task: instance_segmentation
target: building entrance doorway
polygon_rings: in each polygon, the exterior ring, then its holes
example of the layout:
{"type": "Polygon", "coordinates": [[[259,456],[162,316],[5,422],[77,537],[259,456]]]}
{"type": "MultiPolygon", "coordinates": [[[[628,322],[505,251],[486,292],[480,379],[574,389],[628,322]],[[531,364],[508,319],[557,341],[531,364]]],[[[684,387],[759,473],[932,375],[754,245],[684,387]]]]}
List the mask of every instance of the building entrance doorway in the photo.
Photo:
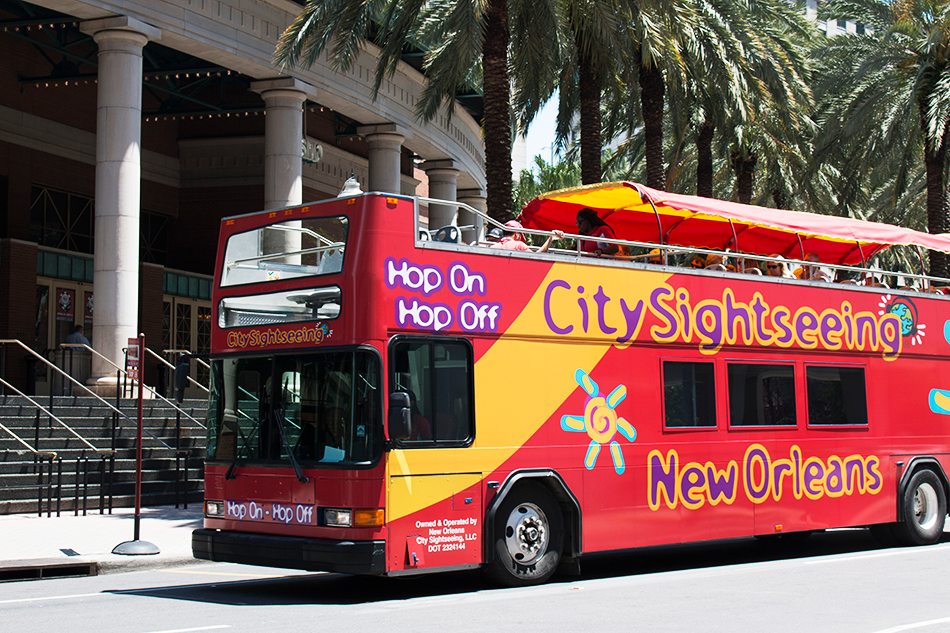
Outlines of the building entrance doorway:
{"type": "MultiPolygon", "coordinates": [[[[90,355],[86,352],[69,352],[58,347],[74,329],[76,325],[82,325],[86,337],[94,347],[93,332],[94,294],[92,283],[37,277],[33,348],[59,367],[69,372],[77,381],[84,382],[89,375],[90,355]]],[[[51,389],[56,396],[71,392],[70,384],[38,361],[34,366],[35,394],[48,395],[51,389]]]]}

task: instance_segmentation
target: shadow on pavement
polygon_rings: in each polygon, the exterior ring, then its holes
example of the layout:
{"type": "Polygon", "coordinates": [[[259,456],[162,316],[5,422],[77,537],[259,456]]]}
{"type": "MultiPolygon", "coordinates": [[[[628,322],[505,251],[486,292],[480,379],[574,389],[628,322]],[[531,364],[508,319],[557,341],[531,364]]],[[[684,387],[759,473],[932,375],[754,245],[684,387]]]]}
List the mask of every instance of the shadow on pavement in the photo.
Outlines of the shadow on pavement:
{"type": "MultiPolygon", "coordinates": [[[[476,570],[398,578],[354,577],[336,574],[309,574],[227,582],[212,582],[116,591],[110,593],[238,606],[287,605],[349,605],[463,594],[485,591],[506,591],[489,584],[480,572],[476,570]]],[[[582,562],[582,575],[578,577],[557,577],[553,582],[562,584],[597,579],[643,576],[690,569],[713,568],[884,550],[866,530],[837,530],[799,538],[743,539],[651,548],[585,556],[582,562]]],[[[941,542],[950,542],[950,533],[945,532],[941,542]]]]}

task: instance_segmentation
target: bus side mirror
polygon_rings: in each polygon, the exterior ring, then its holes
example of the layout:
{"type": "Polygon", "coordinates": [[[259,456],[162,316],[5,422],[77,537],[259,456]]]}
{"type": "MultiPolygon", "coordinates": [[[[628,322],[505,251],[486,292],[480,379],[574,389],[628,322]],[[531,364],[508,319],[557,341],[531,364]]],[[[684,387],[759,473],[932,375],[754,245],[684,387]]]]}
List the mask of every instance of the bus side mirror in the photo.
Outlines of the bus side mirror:
{"type": "Polygon", "coordinates": [[[408,439],[411,435],[411,405],[409,393],[402,391],[398,391],[390,393],[389,400],[389,411],[388,416],[389,434],[391,440],[408,439]]]}

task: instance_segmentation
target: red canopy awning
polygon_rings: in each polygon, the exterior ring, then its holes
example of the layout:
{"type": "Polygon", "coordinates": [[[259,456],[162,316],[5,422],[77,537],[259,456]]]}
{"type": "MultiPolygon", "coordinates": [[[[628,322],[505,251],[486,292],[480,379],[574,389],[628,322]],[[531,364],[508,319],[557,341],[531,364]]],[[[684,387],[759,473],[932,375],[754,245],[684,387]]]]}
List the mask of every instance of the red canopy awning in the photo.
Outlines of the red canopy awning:
{"type": "Polygon", "coordinates": [[[833,216],[768,208],[694,196],[668,193],[631,182],[612,182],[558,190],[538,196],[524,207],[520,219],[526,228],[541,230],[560,229],[570,233],[576,233],[575,219],[577,211],[585,207],[592,209],[611,226],[619,239],[716,250],[727,250],[764,255],[779,254],[796,260],[815,252],[823,262],[838,264],[857,264],[890,245],[906,245],[950,253],[950,234],[934,235],[886,224],[833,216]]]}

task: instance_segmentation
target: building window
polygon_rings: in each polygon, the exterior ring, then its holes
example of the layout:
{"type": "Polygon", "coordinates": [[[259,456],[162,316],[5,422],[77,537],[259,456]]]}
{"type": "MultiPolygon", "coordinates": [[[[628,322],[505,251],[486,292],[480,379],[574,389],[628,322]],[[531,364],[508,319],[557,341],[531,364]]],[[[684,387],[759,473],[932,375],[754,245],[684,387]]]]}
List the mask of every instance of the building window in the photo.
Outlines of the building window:
{"type": "Polygon", "coordinates": [[[868,425],[868,418],[865,376],[864,369],[859,367],[842,367],[808,366],[806,370],[809,424],[818,425],[868,425]]]}
{"type": "Polygon", "coordinates": [[[847,20],[845,19],[837,19],[836,24],[838,29],[842,31],[846,31],[847,29],[847,20]]]}
{"type": "Polygon", "coordinates": [[[716,417],[714,369],[713,363],[671,362],[663,362],[665,426],[669,428],[716,427],[716,417]]]}
{"type": "Polygon", "coordinates": [[[141,213],[140,244],[142,261],[156,264],[165,265],[167,261],[168,246],[169,242],[168,230],[171,220],[169,216],[144,211],[141,213]]]}
{"type": "Polygon", "coordinates": [[[857,24],[856,25],[856,34],[860,35],[864,35],[866,32],[866,28],[864,24],[863,23],[859,23],[857,24]]]}
{"type": "Polygon", "coordinates": [[[390,421],[390,436],[400,445],[416,447],[442,447],[467,445],[474,437],[473,377],[473,358],[471,346],[467,341],[441,338],[399,337],[392,342],[390,349],[392,373],[391,378],[391,391],[408,393],[410,404],[409,420],[395,415],[390,421]]]}
{"type": "Polygon", "coordinates": [[[92,254],[94,242],[94,202],[92,198],[34,185],[31,190],[31,239],[41,245],[60,249],[92,254]]]}
{"type": "Polygon", "coordinates": [[[794,369],[792,365],[732,364],[728,368],[730,422],[731,426],[794,426],[797,420],[795,396],[794,369]]]}

